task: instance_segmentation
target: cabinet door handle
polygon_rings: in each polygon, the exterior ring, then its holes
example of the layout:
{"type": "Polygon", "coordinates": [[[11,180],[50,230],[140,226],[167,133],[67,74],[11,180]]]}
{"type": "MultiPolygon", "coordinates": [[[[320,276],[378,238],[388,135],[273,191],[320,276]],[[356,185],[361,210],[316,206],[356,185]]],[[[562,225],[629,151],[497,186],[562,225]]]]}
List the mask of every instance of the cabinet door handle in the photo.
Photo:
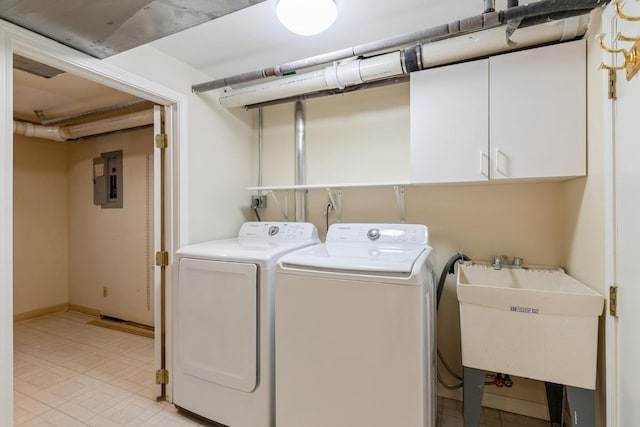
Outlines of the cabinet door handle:
{"type": "Polygon", "coordinates": [[[495,171],[501,174],[501,175],[508,176],[507,172],[500,167],[500,158],[503,157],[507,157],[505,153],[500,150],[500,149],[496,148],[495,153],[495,171]]]}
{"type": "Polygon", "coordinates": [[[489,158],[487,154],[482,151],[480,153],[480,161],[481,159],[479,173],[486,178],[489,178],[489,173],[484,170],[488,170],[488,166],[489,158]],[[485,161],[486,158],[486,163],[485,161]]]}

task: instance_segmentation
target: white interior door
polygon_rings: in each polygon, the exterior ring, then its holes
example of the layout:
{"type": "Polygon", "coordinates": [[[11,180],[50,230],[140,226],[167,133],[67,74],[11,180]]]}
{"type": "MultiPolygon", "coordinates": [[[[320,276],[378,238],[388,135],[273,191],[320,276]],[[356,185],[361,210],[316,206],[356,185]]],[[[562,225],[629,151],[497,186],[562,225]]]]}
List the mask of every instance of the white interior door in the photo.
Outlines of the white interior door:
{"type": "MultiPolygon", "coordinates": [[[[637,131],[637,125],[640,109],[640,76],[636,76],[630,81],[625,80],[625,71],[617,71],[617,100],[611,101],[605,122],[609,127],[612,148],[612,195],[609,199],[613,206],[613,223],[612,240],[613,254],[610,277],[618,289],[618,316],[607,318],[607,399],[608,425],[621,427],[636,425],[640,422],[640,393],[636,390],[640,380],[640,367],[637,362],[640,349],[638,334],[640,326],[640,287],[637,260],[640,255],[640,138],[637,131]]],[[[640,36],[640,24],[619,19],[610,4],[603,16],[603,30],[608,34],[604,41],[613,44],[612,39],[619,32],[627,36],[636,37],[640,36]]],[[[629,15],[640,16],[640,2],[626,2],[622,10],[629,15]]],[[[623,54],[604,54],[605,62],[622,64],[623,54]]],[[[633,42],[617,42],[618,47],[630,49],[633,42]]]]}

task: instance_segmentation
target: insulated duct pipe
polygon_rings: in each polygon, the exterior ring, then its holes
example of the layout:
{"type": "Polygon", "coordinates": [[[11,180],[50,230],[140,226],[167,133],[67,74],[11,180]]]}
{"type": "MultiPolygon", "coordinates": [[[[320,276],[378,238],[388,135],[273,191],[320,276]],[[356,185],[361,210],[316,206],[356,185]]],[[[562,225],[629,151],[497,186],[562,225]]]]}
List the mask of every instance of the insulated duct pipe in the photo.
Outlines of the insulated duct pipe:
{"type": "Polygon", "coordinates": [[[280,65],[214,80],[192,86],[192,91],[198,93],[262,79],[269,77],[280,77],[304,69],[337,61],[410,45],[414,43],[427,43],[459,36],[505,25],[510,22],[526,21],[531,18],[552,19],[553,14],[566,13],[565,17],[581,15],[587,13],[595,8],[605,6],[612,0],[542,0],[521,6],[515,6],[503,11],[487,13],[395,37],[339,50],[280,65]]]}
{"type": "Polygon", "coordinates": [[[544,24],[518,29],[509,39],[505,33],[505,27],[495,28],[464,37],[453,38],[434,43],[419,45],[369,58],[348,60],[337,63],[320,70],[285,77],[254,85],[236,89],[226,88],[219,98],[220,103],[227,108],[246,106],[265,102],[276,99],[285,99],[306,94],[345,88],[369,82],[395,78],[419,70],[476,57],[481,57],[518,48],[554,42],[571,40],[584,34],[588,28],[589,16],[584,15],[559,21],[552,21],[544,24]]]}
{"type": "Polygon", "coordinates": [[[19,121],[13,121],[13,133],[26,136],[47,139],[57,141],[64,141],[78,139],[83,137],[101,134],[153,124],[154,120],[153,114],[153,110],[146,110],[119,116],[86,123],[64,126],[45,126],[19,121]]]}
{"type": "Polygon", "coordinates": [[[344,87],[404,74],[400,50],[386,54],[366,59],[347,61],[336,63],[324,69],[303,74],[298,74],[256,85],[238,89],[226,89],[220,97],[220,103],[227,108],[248,105],[272,99],[282,98],[334,88],[344,89],[344,87]]]}
{"type": "Polygon", "coordinates": [[[80,114],[58,117],[54,119],[47,119],[42,110],[35,110],[34,112],[38,118],[41,125],[51,126],[54,125],[61,125],[68,122],[77,121],[80,119],[86,119],[110,113],[114,113],[129,108],[138,107],[142,105],[148,104],[151,102],[144,99],[138,99],[132,101],[84,112],[80,114]]]}
{"type": "MultiPolygon", "coordinates": [[[[295,118],[294,122],[295,142],[295,185],[302,185],[306,184],[306,146],[305,135],[306,131],[305,126],[305,107],[302,101],[295,102],[295,118]]],[[[307,216],[307,190],[295,190],[295,222],[306,222],[307,216]]]]}

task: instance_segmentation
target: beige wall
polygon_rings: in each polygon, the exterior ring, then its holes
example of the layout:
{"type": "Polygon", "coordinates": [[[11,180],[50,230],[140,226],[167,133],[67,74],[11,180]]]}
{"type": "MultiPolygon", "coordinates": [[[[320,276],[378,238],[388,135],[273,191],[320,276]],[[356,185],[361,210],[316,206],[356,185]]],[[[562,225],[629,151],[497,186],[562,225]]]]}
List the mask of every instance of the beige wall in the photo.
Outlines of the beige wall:
{"type": "MultiPolygon", "coordinates": [[[[307,184],[322,184],[403,181],[409,181],[409,128],[408,124],[409,110],[409,84],[395,86],[331,97],[315,99],[306,103],[307,184]],[[360,109],[353,106],[367,106],[360,109]]],[[[265,151],[263,186],[292,184],[294,179],[294,103],[288,103],[263,109],[265,151]]]]}
{"type": "Polygon", "coordinates": [[[104,60],[188,96],[188,139],[181,142],[181,155],[187,159],[186,174],[187,182],[180,187],[187,199],[188,216],[184,224],[189,230],[182,230],[190,243],[219,238],[230,237],[236,234],[241,224],[249,214],[250,194],[245,188],[251,184],[251,168],[252,148],[258,145],[253,135],[253,123],[251,114],[241,109],[230,111],[221,107],[216,92],[193,94],[190,85],[210,80],[210,77],[149,46],[141,46],[104,60]]]}
{"type": "MultiPolygon", "coordinates": [[[[54,142],[14,135],[14,314],[18,316],[70,303],[88,308],[100,310],[104,314],[153,325],[153,287],[147,298],[147,265],[151,264],[152,254],[147,254],[146,189],[149,184],[149,203],[153,203],[153,144],[151,128],[128,132],[123,132],[72,143],[54,142]],[[92,172],[92,159],[102,153],[122,149],[124,153],[124,209],[103,209],[93,205],[92,172]],[[108,297],[102,297],[102,286],[108,286],[108,297]],[[146,179],[147,160],[149,164],[150,180],[146,179]]],[[[150,233],[149,247],[153,251],[153,237],[150,233]]]]}
{"type": "MultiPolygon", "coordinates": [[[[602,51],[594,36],[601,31],[601,21],[598,13],[594,13],[594,19],[586,37],[588,52],[587,80],[588,90],[588,177],[566,182],[563,186],[566,213],[565,242],[565,265],[568,273],[603,295],[607,295],[605,275],[605,182],[604,136],[603,123],[605,99],[605,92],[603,80],[604,71],[598,69],[602,59],[602,51]]],[[[598,425],[606,425],[605,400],[605,354],[604,315],[600,320],[598,372],[596,383],[596,412],[598,425]]]]}
{"type": "Polygon", "coordinates": [[[151,269],[153,248],[153,133],[151,127],[137,130],[100,136],[69,144],[68,166],[69,210],[69,303],[98,310],[103,314],[153,326],[153,278],[151,269]],[[93,158],[115,150],[123,150],[123,209],[104,209],[93,204],[93,158]],[[108,289],[107,297],[102,296],[105,285],[108,289]]]}
{"type": "Polygon", "coordinates": [[[586,36],[588,53],[587,75],[588,95],[588,145],[588,177],[565,182],[563,189],[566,206],[565,249],[565,266],[572,275],[597,291],[605,294],[604,256],[605,252],[604,238],[605,234],[605,212],[604,189],[605,184],[604,167],[604,139],[603,122],[604,94],[603,71],[598,69],[602,59],[602,51],[594,37],[601,29],[599,17],[595,17],[592,21],[592,25],[586,36]]]}
{"type": "Polygon", "coordinates": [[[14,315],[20,315],[68,303],[68,224],[67,149],[66,144],[14,135],[14,265],[14,315]]]}

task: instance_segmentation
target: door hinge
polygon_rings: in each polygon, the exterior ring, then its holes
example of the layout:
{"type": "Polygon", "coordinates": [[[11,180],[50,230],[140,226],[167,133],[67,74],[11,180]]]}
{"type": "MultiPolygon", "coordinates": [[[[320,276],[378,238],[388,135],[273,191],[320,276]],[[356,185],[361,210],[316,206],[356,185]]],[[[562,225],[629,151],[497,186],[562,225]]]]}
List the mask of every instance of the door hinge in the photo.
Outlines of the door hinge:
{"type": "Polygon", "coordinates": [[[612,99],[613,100],[617,99],[617,92],[616,88],[617,78],[616,70],[609,70],[608,73],[608,99],[612,99]]]}
{"type": "Polygon", "coordinates": [[[165,267],[169,265],[169,255],[167,251],[158,251],[160,252],[156,252],[155,256],[156,260],[156,266],[163,267],[165,267]]]}
{"type": "Polygon", "coordinates": [[[156,384],[168,384],[169,382],[169,371],[165,369],[160,369],[156,371],[156,384]]]}
{"type": "Polygon", "coordinates": [[[155,134],[155,143],[157,148],[164,149],[168,148],[168,139],[167,134],[163,133],[159,134],[155,134]]]}
{"type": "Polygon", "coordinates": [[[616,286],[611,286],[609,289],[609,311],[610,315],[616,317],[618,316],[617,307],[618,291],[618,287],[616,286]]]}

